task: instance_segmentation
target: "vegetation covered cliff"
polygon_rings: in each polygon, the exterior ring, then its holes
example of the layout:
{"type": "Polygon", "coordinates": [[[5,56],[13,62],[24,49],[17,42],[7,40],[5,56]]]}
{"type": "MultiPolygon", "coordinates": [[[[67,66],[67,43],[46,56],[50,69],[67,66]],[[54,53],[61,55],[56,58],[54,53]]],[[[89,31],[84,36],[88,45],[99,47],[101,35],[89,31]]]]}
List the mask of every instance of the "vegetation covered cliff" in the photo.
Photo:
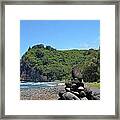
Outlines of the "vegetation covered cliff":
{"type": "Polygon", "coordinates": [[[20,80],[23,81],[31,81],[36,82],[41,81],[39,82],[46,81],[54,81],[58,80],[60,81],[64,80],[67,81],[71,79],[72,79],[71,72],[72,68],[75,66],[77,66],[80,70],[82,74],[84,81],[89,82],[98,82],[100,79],[100,50],[88,49],[90,50],[79,50],[75,49],[71,50],[57,50],[53,48],[50,46],[45,46],[42,44],[38,44],[40,45],[36,45],[31,48],[29,47],[28,51],[21,57],[20,62],[20,80]]]}

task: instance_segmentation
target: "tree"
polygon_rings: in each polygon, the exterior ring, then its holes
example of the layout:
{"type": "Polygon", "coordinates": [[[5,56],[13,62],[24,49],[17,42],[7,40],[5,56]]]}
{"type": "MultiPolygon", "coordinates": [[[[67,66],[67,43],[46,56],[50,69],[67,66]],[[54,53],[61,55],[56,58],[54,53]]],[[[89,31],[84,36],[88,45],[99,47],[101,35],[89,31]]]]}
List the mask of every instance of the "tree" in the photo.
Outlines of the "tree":
{"type": "Polygon", "coordinates": [[[37,50],[39,51],[36,51],[36,57],[38,58],[42,58],[44,56],[44,52],[40,51],[42,50],[37,50]]]}
{"type": "Polygon", "coordinates": [[[42,44],[38,44],[40,45],[35,45],[31,48],[44,48],[44,45],[42,44]]]}
{"type": "Polygon", "coordinates": [[[39,44],[38,47],[39,48],[44,48],[44,45],[43,44],[39,44]]]}
{"type": "Polygon", "coordinates": [[[100,75],[99,77],[98,67],[97,64],[96,64],[92,62],[91,64],[84,69],[82,73],[83,75],[83,80],[86,82],[97,82],[100,78],[99,79],[100,75]]]}
{"type": "MultiPolygon", "coordinates": [[[[40,79],[45,80],[46,82],[46,76],[48,81],[63,80],[68,81],[72,79],[72,75],[71,71],[73,67],[74,66],[78,66],[76,67],[80,70],[76,70],[76,71],[78,78],[80,77],[79,75],[83,73],[83,76],[85,80],[90,82],[97,81],[100,77],[100,50],[93,50],[95,49],[87,50],[56,50],[50,46],[43,47],[45,46],[42,44],[38,44],[29,49],[25,53],[21,58],[20,63],[20,72],[21,80],[24,79],[24,80],[39,81],[40,79]],[[41,77],[39,76],[42,75],[43,75],[43,77],[41,77]],[[89,54],[87,53],[88,51],[89,53],[89,54]]],[[[73,75],[74,77],[76,76],[74,75],[73,75]]]]}
{"type": "Polygon", "coordinates": [[[29,45],[28,52],[31,48],[29,45]]]}
{"type": "Polygon", "coordinates": [[[46,49],[49,50],[57,50],[55,49],[54,48],[50,46],[46,46],[46,49]]]}

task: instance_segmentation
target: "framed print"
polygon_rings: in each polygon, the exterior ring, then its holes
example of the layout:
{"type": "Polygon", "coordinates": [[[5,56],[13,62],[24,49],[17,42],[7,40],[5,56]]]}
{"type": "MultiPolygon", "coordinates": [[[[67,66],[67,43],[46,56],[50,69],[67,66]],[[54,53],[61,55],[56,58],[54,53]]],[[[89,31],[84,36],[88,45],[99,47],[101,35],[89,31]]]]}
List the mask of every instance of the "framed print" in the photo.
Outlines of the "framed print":
{"type": "Polygon", "coordinates": [[[6,2],[4,0],[1,4],[2,13],[1,11],[1,74],[1,118],[6,119],[79,119],[110,119],[119,119],[119,71],[118,67],[119,45],[119,1],[18,1],[14,2],[12,1],[6,2]]]}

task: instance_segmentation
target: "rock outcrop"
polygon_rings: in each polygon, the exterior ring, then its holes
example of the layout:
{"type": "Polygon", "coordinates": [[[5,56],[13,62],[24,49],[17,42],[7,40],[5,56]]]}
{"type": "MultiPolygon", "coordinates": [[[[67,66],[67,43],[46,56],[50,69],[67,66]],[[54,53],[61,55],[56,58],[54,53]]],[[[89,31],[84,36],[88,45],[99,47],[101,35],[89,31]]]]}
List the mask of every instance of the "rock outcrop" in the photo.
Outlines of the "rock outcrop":
{"type": "Polygon", "coordinates": [[[40,82],[45,81],[43,82],[47,81],[46,82],[48,81],[47,76],[42,75],[42,72],[34,67],[30,66],[31,65],[23,60],[21,60],[20,65],[20,80],[23,81],[29,81],[34,82],[32,81],[36,82],[40,82]]]}

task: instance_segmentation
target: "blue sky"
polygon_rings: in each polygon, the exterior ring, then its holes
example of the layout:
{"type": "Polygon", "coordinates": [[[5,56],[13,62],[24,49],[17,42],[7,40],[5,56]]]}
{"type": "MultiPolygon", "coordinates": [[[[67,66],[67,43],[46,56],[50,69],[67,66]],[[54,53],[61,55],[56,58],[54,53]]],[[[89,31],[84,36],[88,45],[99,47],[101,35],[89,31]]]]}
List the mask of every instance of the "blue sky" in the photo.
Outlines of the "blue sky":
{"type": "Polygon", "coordinates": [[[20,56],[21,56],[28,50],[29,46],[32,47],[33,45],[40,44],[49,45],[57,49],[88,49],[92,48],[94,49],[98,49],[100,44],[100,21],[98,20],[21,20],[20,23],[20,56]]]}

